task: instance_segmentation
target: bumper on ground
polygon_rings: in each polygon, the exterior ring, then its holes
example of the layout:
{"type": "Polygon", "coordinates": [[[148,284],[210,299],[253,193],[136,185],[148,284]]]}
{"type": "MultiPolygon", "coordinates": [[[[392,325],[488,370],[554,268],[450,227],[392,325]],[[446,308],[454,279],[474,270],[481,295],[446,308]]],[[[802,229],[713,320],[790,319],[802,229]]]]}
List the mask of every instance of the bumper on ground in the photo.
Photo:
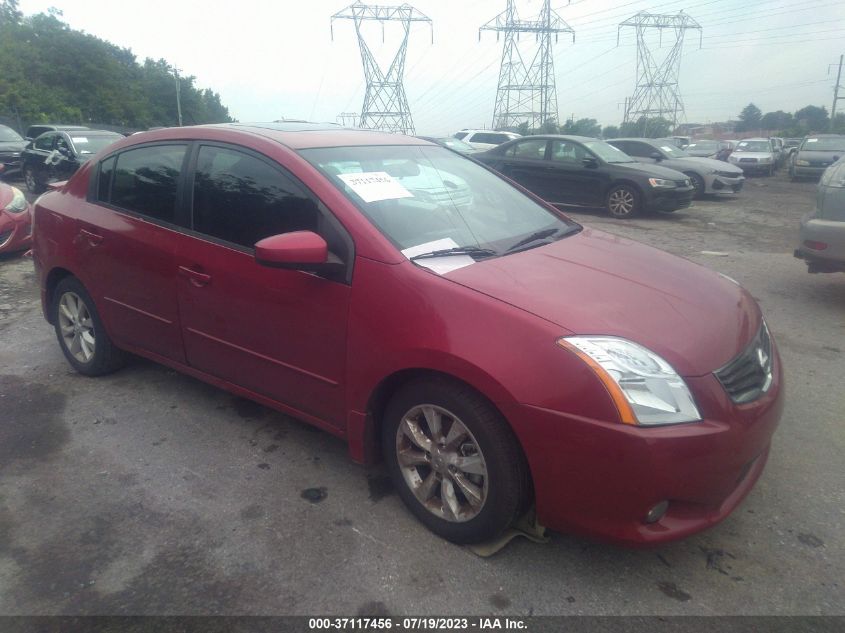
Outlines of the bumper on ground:
{"type": "Polygon", "coordinates": [[[771,440],[782,410],[780,360],[777,356],[773,385],[758,401],[745,405],[734,405],[713,375],[687,380],[705,419],[700,422],[649,428],[592,420],[526,405],[517,405],[505,415],[522,417],[515,427],[527,456],[533,477],[538,521],[549,528],[632,546],[655,544],[682,538],[712,526],[727,517],[746,496],[762,472],[768,456],[771,440]],[[650,511],[664,502],[669,502],[664,515],[653,523],[646,520],[650,511]]]}

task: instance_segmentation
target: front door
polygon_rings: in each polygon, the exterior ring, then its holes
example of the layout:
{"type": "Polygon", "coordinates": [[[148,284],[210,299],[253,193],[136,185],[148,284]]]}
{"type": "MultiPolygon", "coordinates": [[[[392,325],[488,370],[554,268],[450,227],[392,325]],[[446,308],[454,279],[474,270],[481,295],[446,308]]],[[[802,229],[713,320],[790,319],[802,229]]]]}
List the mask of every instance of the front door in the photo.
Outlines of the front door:
{"type": "Polygon", "coordinates": [[[554,196],[551,201],[561,203],[581,205],[603,205],[603,189],[605,177],[598,166],[586,166],[583,160],[595,157],[583,146],[573,141],[567,140],[552,140],[548,163],[553,167],[549,172],[549,186],[554,188],[554,196]]]}
{"type": "Polygon", "coordinates": [[[305,229],[322,234],[333,252],[348,263],[352,253],[340,233],[340,225],[296,180],[267,158],[233,146],[210,144],[198,147],[192,178],[188,180],[192,202],[192,232],[181,235],[176,250],[179,306],[188,363],[194,367],[341,428],[345,423],[344,382],[347,322],[350,287],[345,279],[330,279],[301,271],[270,268],[255,262],[253,244],[268,236],[305,229]]]}

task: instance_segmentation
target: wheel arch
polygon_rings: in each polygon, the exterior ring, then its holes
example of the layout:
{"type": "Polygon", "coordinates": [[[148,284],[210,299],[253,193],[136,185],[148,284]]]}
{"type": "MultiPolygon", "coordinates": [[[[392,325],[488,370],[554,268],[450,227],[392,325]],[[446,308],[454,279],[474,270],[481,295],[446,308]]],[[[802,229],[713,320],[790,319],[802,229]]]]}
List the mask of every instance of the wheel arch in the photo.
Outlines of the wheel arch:
{"type": "Polygon", "coordinates": [[[641,198],[641,202],[643,201],[644,193],[643,187],[634,180],[626,178],[622,178],[611,181],[604,191],[604,197],[607,198],[608,194],[616,187],[622,185],[627,185],[633,187],[637,193],[641,198]]]}
{"type": "Polygon", "coordinates": [[[76,276],[69,270],[62,267],[54,267],[47,275],[45,281],[45,304],[44,309],[45,313],[45,317],[49,323],[53,324],[52,305],[54,292],[58,284],[65,278],[76,276]]]}

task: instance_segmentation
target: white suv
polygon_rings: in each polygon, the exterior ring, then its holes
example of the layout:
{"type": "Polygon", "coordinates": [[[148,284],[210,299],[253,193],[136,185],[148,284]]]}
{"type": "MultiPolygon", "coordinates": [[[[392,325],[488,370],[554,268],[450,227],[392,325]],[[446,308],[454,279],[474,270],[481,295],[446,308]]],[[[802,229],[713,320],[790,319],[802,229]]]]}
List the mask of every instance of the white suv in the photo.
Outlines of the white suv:
{"type": "Polygon", "coordinates": [[[471,146],[477,149],[489,149],[511,140],[522,137],[516,133],[501,131],[463,129],[452,136],[467,143],[471,146]]]}

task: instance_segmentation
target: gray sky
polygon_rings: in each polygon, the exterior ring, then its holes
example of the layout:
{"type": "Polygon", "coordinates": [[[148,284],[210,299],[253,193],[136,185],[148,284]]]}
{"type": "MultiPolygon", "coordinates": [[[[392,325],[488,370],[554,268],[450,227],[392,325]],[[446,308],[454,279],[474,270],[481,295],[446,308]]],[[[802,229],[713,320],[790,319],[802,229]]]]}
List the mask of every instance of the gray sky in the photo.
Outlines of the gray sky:
{"type": "MultiPolygon", "coordinates": [[[[575,43],[561,35],[554,52],[560,118],[594,118],[604,125],[620,123],[624,98],[632,94],[635,83],[636,49],[633,29],[626,29],[617,48],[617,24],[640,10],[672,14],[682,9],[703,26],[703,48],[692,30],[685,41],[680,80],[687,121],[706,122],[734,118],[750,100],[765,112],[781,109],[789,112],[808,104],[831,106],[835,69],[827,70],[845,50],[845,6],[841,0],[721,0],[653,1],[561,0],[552,4],[576,32],[575,43]]],[[[142,3],[106,2],[99,0],[20,0],[20,8],[29,15],[53,6],[63,11],[66,23],[133,51],[139,57],[164,58],[197,78],[197,86],[217,90],[233,116],[242,121],[263,121],[286,117],[332,122],[340,112],[360,112],[364,91],[363,75],[353,22],[337,21],[330,39],[330,16],[350,4],[352,0],[242,1],[146,0],[142,3]]],[[[483,127],[491,124],[502,46],[495,33],[485,32],[479,43],[478,28],[504,10],[505,0],[374,0],[373,4],[400,4],[407,1],[433,20],[434,45],[427,25],[417,24],[412,27],[406,65],[405,86],[417,133],[446,134],[464,127],[483,127]]],[[[365,33],[376,56],[385,68],[399,36],[399,24],[387,25],[384,45],[377,25],[365,33]]],[[[541,0],[518,0],[519,17],[534,17],[541,6],[541,0]]],[[[673,37],[667,32],[662,49],[654,45],[658,55],[666,51],[673,37]]],[[[532,52],[533,38],[523,37],[520,47],[532,52]]]]}

